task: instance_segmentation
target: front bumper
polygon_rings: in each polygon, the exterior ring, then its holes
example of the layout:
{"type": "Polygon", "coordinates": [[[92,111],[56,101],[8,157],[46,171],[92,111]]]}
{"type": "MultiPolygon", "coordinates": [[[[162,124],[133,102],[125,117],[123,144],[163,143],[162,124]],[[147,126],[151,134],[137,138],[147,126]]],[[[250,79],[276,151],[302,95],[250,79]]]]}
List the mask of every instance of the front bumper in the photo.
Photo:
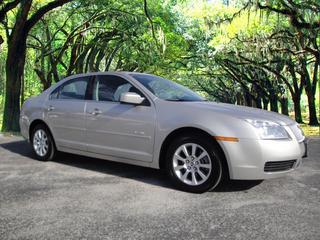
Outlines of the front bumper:
{"type": "Polygon", "coordinates": [[[306,141],[300,142],[293,139],[291,140],[266,140],[244,139],[240,139],[239,142],[221,142],[221,145],[225,153],[228,163],[229,169],[229,174],[231,179],[247,180],[266,179],[280,177],[298,168],[301,164],[303,157],[307,156],[307,152],[306,141]],[[274,164],[290,161],[294,159],[294,164],[288,169],[282,171],[278,169],[275,171],[265,171],[266,162],[277,162],[274,164]]]}

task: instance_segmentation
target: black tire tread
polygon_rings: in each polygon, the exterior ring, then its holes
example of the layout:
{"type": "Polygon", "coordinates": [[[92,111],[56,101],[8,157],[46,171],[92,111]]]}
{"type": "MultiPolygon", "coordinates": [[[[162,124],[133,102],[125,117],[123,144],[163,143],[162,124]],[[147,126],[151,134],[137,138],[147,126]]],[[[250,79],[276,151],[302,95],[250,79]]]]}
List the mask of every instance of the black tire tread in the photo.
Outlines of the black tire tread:
{"type": "Polygon", "coordinates": [[[32,130],[32,132],[30,142],[32,148],[36,159],[42,161],[50,161],[54,159],[56,155],[57,151],[55,145],[54,140],[50,131],[46,125],[41,123],[39,124],[37,124],[32,130]],[[41,157],[42,156],[37,155],[33,147],[33,137],[35,132],[40,129],[43,129],[46,133],[48,137],[49,144],[49,148],[48,152],[45,156],[41,157]]]}
{"type": "Polygon", "coordinates": [[[222,157],[220,152],[217,147],[212,140],[200,134],[192,134],[192,136],[182,135],[176,138],[170,145],[166,153],[166,169],[169,176],[172,181],[177,188],[183,191],[195,193],[202,193],[213,189],[219,185],[224,178],[225,172],[223,168],[222,161],[222,157]],[[175,175],[172,168],[172,157],[176,149],[184,143],[188,143],[189,142],[193,142],[198,144],[202,146],[209,154],[211,158],[212,163],[214,166],[212,173],[210,175],[215,174],[217,176],[210,176],[208,180],[202,184],[197,186],[191,186],[184,183],[179,180],[175,175]]]}

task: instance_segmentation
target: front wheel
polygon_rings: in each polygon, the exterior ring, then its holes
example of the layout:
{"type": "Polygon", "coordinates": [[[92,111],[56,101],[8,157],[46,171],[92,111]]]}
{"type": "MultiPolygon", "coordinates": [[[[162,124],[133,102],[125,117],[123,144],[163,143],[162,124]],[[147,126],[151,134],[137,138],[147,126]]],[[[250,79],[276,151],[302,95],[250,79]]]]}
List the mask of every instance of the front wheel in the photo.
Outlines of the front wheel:
{"type": "Polygon", "coordinates": [[[30,141],[34,152],[37,159],[43,161],[48,161],[53,159],[56,153],[56,149],[54,144],[53,139],[49,131],[45,125],[41,124],[39,124],[33,129],[31,137],[31,141],[30,141]]]}
{"type": "Polygon", "coordinates": [[[201,193],[214,188],[220,183],[222,176],[222,167],[221,158],[216,148],[212,142],[208,142],[206,138],[194,136],[195,137],[185,136],[177,139],[172,143],[167,152],[167,167],[168,173],[174,184],[181,190],[196,193],[201,193]]]}

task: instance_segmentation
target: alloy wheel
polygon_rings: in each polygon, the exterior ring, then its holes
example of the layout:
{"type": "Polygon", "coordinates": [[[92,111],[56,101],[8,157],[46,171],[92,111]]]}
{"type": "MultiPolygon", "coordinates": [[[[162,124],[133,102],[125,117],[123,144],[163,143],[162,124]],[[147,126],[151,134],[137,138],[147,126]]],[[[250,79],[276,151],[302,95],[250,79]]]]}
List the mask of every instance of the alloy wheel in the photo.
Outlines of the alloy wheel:
{"type": "Polygon", "coordinates": [[[42,157],[46,155],[48,151],[49,147],[48,137],[46,133],[43,129],[39,129],[34,133],[33,140],[33,146],[36,153],[38,155],[42,157]]]}
{"type": "Polygon", "coordinates": [[[175,174],[179,180],[188,185],[195,186],[199,185],[205,182],[210,176],[212,169],[212,164],[211,159],[208,153],[204,148],[199,145],[195,143],[186,143],[178,147],[173,156],[173,169],[175,174]]]}

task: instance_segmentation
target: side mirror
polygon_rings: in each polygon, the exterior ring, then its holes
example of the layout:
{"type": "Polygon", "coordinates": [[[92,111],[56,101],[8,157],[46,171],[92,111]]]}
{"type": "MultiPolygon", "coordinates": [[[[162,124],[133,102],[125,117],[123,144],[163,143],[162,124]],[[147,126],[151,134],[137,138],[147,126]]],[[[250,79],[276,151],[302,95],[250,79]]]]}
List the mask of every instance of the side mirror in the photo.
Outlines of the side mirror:
{"type": "Polygon", "coordinates": [[[145,99],[145,98],[140,96],[139,94],[132,92],[125,92],[127,93],[122,93],[120,97],[120,102],[125,103],[137,105],[141,104],[145,99]]]}

